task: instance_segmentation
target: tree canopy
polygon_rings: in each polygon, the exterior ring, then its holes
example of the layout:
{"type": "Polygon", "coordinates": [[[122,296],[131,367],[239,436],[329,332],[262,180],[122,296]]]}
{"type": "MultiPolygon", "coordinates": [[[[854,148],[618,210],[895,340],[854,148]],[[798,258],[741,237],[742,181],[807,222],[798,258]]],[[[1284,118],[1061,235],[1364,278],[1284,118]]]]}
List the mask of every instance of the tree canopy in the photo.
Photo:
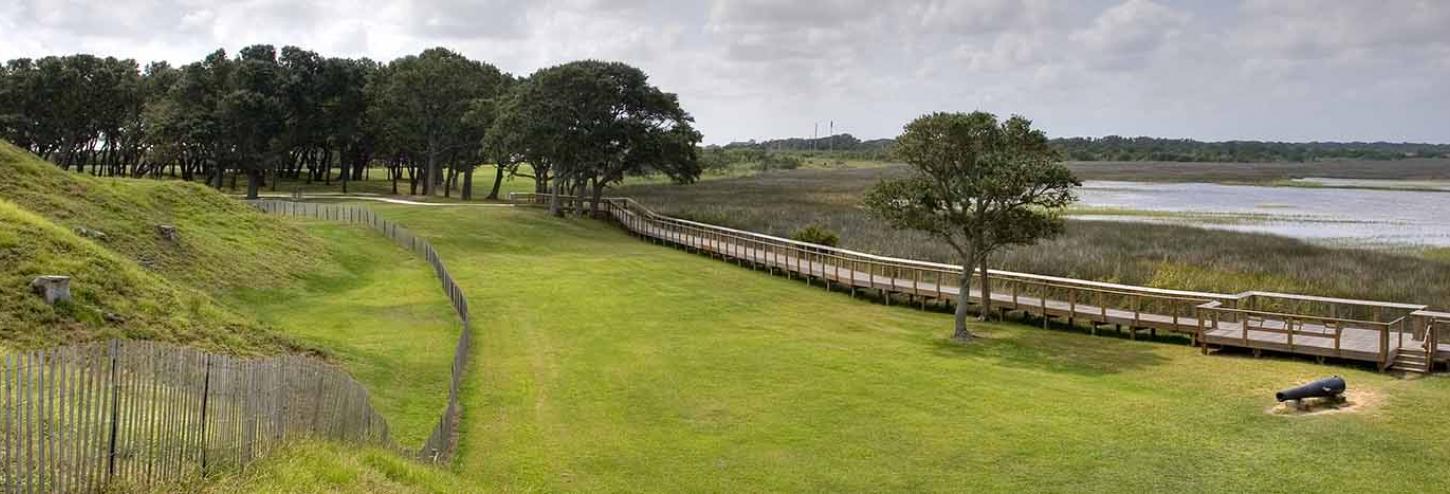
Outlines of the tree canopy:
{"type": "MultiPolygon", "coordinates": [[[[553,175],[553,192],[590,193],[592,210],[597,215],[603,189],[631,175],[658,171],[681,183],[693,181],[700,175],[697,147],[702,135],[692,127],[693,118],[681,108],[677,96],[654,87],[640,69],[621,63],[585,60],[543,69],[530,76],[500,107],[489,141],[502,153],[533,164],[536,172],[553,175]]],[[[552,211],[559,213],[556,201],[552,211]]]]}
{"type": "Polygon", "coordinates": [[[448,196],[462,175],[462,195],[470,197],[473,168],[487,161],[483,138],[493,122],[497,102],[513,80],[493,66],[438,47],[382,64],[366,59],[329,58],[301,48],[254,45],[232,54],[220,49],[195,62],[176,67],[157,62],[140,69],[134,61],[83,55],[11,60],[0,68],[0,136],[65,168],[99,175],[159,177],[165,174],[222,188],[226,177],[246,176],[249,196],[254,197],[270,177],[275,190],[278,177],[330,182],[360,179],[371,164],[386,166],[395,191],[406,170],[412,193],[434,194],[440,184],[448,196]]]}
{"type": "Polygon", "coordinates": [[[896,143],[895,156],[910,166],[914,173],[906,178],[884,180],[867,193],[864,201],[868,209],[897,228],[925,231],[949,244],[958,253],[963,269],[956,312],[955,338],[968,339],[972,336],[965,323],[973,270],[980,270],[983,317],[989,317],[991,308],[989,275],[990,256],[1006,246],[1027,244],[1060,233],[1064,223],[1056,211],[1076,200],[1072,189],[1081,184],[1060,161],[1062,155],[1050,146],[1045,134],[1032,128],[1030,121],[1017,115],[1003,121],[989,113],[935,113],[921,117],[908,124],[896,143]]]}

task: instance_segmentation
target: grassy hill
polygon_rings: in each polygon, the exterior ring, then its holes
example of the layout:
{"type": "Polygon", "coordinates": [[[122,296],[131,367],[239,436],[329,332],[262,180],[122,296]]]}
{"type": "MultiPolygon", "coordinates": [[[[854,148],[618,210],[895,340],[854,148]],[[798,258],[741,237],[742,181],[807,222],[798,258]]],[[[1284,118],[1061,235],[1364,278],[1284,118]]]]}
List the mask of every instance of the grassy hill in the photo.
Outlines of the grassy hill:
{"type": "Polygon", "coordinates": [[[325,256],[309,255],[324,250],[324,244],[297,227],[269,218],[244,204],[191,182],[108,178],[99,178],[62,170],[6,142],[0,141],[0,197],[70,230],[99,232],[105,236],[88,238],[158,274],[213,293],[236,287],[260,288],[288,283],[325,260],[325,256]],[[175,225],[180,237],[175,243],[158,234],[157,225],[175,225]]]}
{"type": "Polygon", "coordinates": [[[26,348],[113,337],[177,342],[234,354],[313,352],[341,365],[371,389],[374,405],[388,417],[399,444],[415,446],[424,440],[446,398],[451,351],[458,335],[458,323],[426,262],[378,234],[360,227],[264,215],[242,203],[197,184],[95,177],[65,171],[0,141],[0,284],[0,346],[26,348]],[[72,276],[73,302],[52,307],[28,291],[29,280],[46,273],[72,276]],[[175,225],[180,234],[178,241],[166,240],[155,225],[175,225]]]}
{"type": "Polygon", "coordinates": [[[0,291],[0,341],[13,348],[29,348],[60,343],[117,337],[191,343],[205,348],[244,352],[275,351],[288,346],[277,334],[216,303],[211,297],[141,268],[133,262],[6,200],[0,199],[0,286],[7,287],[0,291]],[[59,274],[71,276],[72,302],[51,307],[29,291],[28,284],[36,275],[59,274]]]}
{"type": "Polygon", "coordinates": [[[242,287],[282,286],[317,267],[318,257],[307,252],[324,249],[322,242],[293,225],[275,220],[197,184],[93,177],[63,170],[0,140],[0,287],[0,343],[15,349],[115,337],[176,342],[229,353],[249,354],[307,350],[290,338],[218,301],[217,296],[242,287]],[[28,283],[38,275],[71,275],[72,302],[51,307],[29,292],[28,283]],[[179,234],[175,241],[164,237],[157,226],[174,226],[179,234]]]}

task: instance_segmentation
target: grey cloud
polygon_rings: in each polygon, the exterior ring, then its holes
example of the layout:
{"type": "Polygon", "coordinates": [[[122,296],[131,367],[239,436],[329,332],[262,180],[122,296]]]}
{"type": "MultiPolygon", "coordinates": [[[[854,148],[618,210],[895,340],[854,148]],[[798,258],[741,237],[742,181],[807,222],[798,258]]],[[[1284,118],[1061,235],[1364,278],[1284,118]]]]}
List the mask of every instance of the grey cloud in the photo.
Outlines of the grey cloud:
{"type": "Polygon", "coordinates": [[[893,136],[905,121],[925,111],[978,109],[1028,115],[1054,135],[1138,134],[1208,138],[1325,138],[1445,140],[1443,119],[1450,105],[1450,3],[1428,0],[1333,1],[1307,0],[1178,1],[1158,0],[699,0],[323,0],[288,2],[281,0],[0,0],[1,58],[87,52],[151,60],[190,61],[220,46],[232,51],[248,43],[296,44],[331,55],[389,59],[441,44],[519,74],[584,56],[639,64],[664,89],[679,93],[710,142],[810,133],[812,123],[830,121],[863,137],[893,136]]]}
{"type": "Polygon", "coordinates": [[[422,36],[446,39],[478,37],[493,38],[508,38],[524,36],[527,32],[526,17],[531,4],[512,0],[414,0],[409,2],[404,14],[408,16],[412,31],[422,36]]]}
{"type": "Polygon", "coordinates": [[[1145,57],[1164,49],[1180,35],[1191,18],[1188,14],[1149,0],[1129,0],[1106,10],[1093,21],[1091,27],[1075,32],[1070,39],[1079,44],[1085,54],[1084,60],[1102,67],[1123,69],[1138,67],[1145,63],[1145,57]]]}

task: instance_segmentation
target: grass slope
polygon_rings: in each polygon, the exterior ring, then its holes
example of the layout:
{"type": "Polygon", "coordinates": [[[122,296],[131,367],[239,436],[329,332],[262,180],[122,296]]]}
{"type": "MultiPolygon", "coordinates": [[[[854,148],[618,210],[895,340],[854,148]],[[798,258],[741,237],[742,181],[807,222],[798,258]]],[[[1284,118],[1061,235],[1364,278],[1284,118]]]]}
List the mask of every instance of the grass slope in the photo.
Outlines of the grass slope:
{"type": "Polygon", "coordinates": [[[456,469],[471,481],[501,491],[613,491],[692,492],[833,491],[1234,492],[1300,491],[1409,492],[1444,487],[1450,445],[1440,439],[1450,432],[1450,381],[1440,378],[1409,380],[1302,361],[1200,355],[1194,348],[1000,324],[983,328],[983,340],[965,347],[948,342],[949,315],[876,305],[629,238],[605,224],[584,220],[554,220],[530,209],[381,208],[433,240],[472,299],[480,338],[465,395],[465,444],[456,469]],[[1274,389],[1335,372],[1344,375],[1365,405],[1359,412],[1293,418],[1266,414],[1274,389]]]}
{"type": "Polygon", "coordinates": [[[216,303],[212,298],[140,268],[135,263],[11,203],[0,198],[0,286],[7,287],[0,291],[0,341],[10,348],[29,348],[112,337],[169,341],[196,345],[204,348],[242,353],[276,351],[288,346],[281,336],[216,303]],[[50,306],[28,291],[28,284],[36,275],[63,274],[71,276],[72,302],[50,306]]]}
{"type": "Polygon", "coordinates": [[[140,179],[100,178],[64,170],[0,140],[0,197],[68,229],[82,228],[105,233],[105,239],[96,242],[172,280],[211,292],[238,287],[284,286],[325,260],[323,244],[298,228],[266,216],[248,206],[194,183],[140,179]],[[170,242],[157,233],[157,225],[172,225],[178,228],[179,242],[170,242]]]}
{"type": "Polygon", "coordinates": [[[373,231],[331,223],[266,216],[239,202],[195,184],[100,178],[63,171],[0,141],[0,281],[0,312],[0,344],[17,349],[113,337],[179,342],[226,353],[249,354],[288,352],[318,353],[341,364],[371,391],[375,406],[389,418],[398,443],[411,447],[421,444],[445,402],[452,349],[457,337],[458,324],[427,263],[373,231]],[[72,275],[73,303],[50,307],[25,289],[31,278],[44,274],[72,275]],[[177,244],[160,238],[154,225],[175,224],[182,238],[177,244]],[[75,228],[105,231],[106,238],[83,238],[75,228]]]}
{"type": "Polygon", "coordinates": [[[380,235],[364,228],[314,220],[301,220],[301,227],[327,244],[335,265],[307,274],[300,283],[282,288],[237,290],[223,297],[224,301],[305,344],[324,349],[369,389],[374,406],[388,418],[394,440],[406,447],[417,447],[425,440],[446,401],[452,353],[460,327],[429,266],[422,259],[398,247],[380,235]]]}

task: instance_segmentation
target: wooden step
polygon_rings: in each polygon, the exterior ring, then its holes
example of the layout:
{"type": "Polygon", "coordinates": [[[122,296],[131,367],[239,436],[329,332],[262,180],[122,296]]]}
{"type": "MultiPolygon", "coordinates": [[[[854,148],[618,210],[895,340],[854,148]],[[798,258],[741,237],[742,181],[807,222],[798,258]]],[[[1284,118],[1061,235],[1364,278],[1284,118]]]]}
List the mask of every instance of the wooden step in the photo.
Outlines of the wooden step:
{"type": "Polygon", "coordinates": [[[1430,364],[1424,357],[1408,356],[1399,354],[1389,368],[1395,370],[1425,374],[1430,372],[1430,364]]]}

